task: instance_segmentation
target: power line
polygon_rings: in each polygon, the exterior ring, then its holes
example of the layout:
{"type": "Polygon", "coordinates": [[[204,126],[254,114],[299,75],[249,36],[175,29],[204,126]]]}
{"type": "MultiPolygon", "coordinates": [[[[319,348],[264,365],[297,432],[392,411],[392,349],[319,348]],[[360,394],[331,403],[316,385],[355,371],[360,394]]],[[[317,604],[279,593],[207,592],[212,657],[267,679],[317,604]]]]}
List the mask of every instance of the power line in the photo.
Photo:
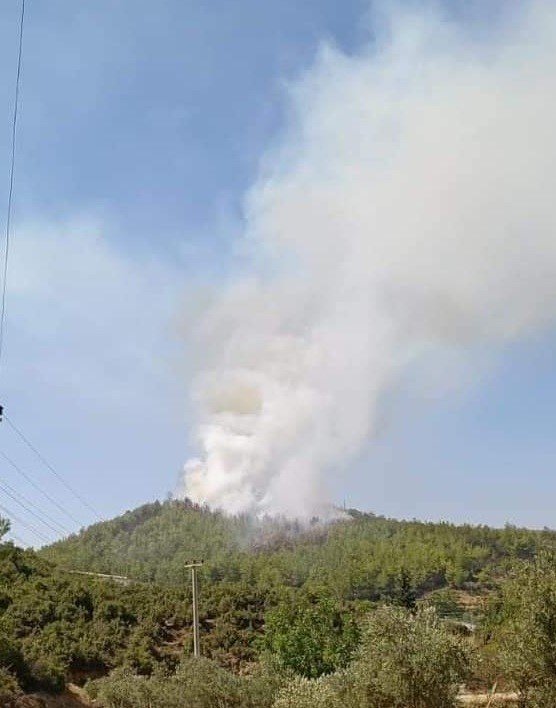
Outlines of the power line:
{"type": "Polygon", "coordinates": [[[0,509],[7,515],[10,520],[13,519],[15,520],[25,528],[35,535],[43,541],[47,543],[52,542],[44,534],[36,529],[25,521],[20,518],[6,507],[0,504],[0,509]]]}
{"type": "Polygon", "coordinates": [[[6,414],[4,418],[8,424],[12,429],[37,457],[47,468],[81,503],[84,506],[91,512],[92,512],[99,521],[103,521],[99,512],[86,501],[64,478],[42,455],[38,450],[16,426],[6,414]]]}
{"type": "Polygon", "coordinates": [[[8,533],[9,533],[12,538],[6,540],[9,541],[14,541],[21,545],[22,546],[28,546],[29,544],[21,539],[20,537],[15,534],[10,530],[8,533]]]}
{"type": "Polygon", "coordinates": [[[22,508],[34,517],[41,523],[56,534],[60,534],[60,530],[48,521],[46,521],[30,507],[26,504],[34,504],[19,494],[9,485],[2,481],[0,481],[0,490],[22,508]],[[18,499],[18,496],[25,500],[23,502],[18,499]]]}
{"type": "MultiPolygon", "coordinates": [[[[5,236],[5,247],[3,269],[3,278],[0,311],[0,368],[1,366],[4,344],[6,307],[10,239],[16,156],[17,132],[17,127],[21,74],[25,9],[25,0],[21,0],[21,9],[19,27],[18,53],[11,138],[11,156],[9,178],[9,186],[5,236]]],[[[53,468],[15,425],[6,418],[7,422],[25,443],[43,463],[85,507],[100,519],[98,512],[69,485],[57,471],[53,468]]],[[[17,467],[13,462],[3,455],[5,459],[53,504],[76,523],[79,523],[53,499],[33,482],[30,477],[17,467]]]]}
{"type": "Polygon", "coordinates": [[[39,521],[47,526],[56,533],[60,533],[64,535],[69,535],[71,532],[59,523],[32,501],[12,487],[7,481],[0,476],[0,489],[18,504],[35,516],[39,521]],[[48,524],[23,504],[27,504],[32,507],[42,516],[50,522],[48,524]],[[22,499],[24,503],[19,502],[13,495],[22,499]],[[53,526],[50,525],[51,522],[53,526]]]}
{"type": "MultiPolygon", "coordinates": [[[[9,177],[9,186],[5,233],[5,243],[2,290],[0,309],[0,368],[4,346],[8,273],[10,240],[16,156],[17,128],[21,74],[25,9],[25,0],[22,0],[19,27],[19,34],[17,64],[11,138],[11,155],[9,177]]],[[[98,514],[54,469],[18,429],[8,420],[10,426],[47,467],[79,500],[84,505],[97,516],[98,514]]],[[[76,519],[42,489],[22,470],[4,454],[0,453],[4,459],[48,499],[53,504],[76,523],[80,523],[76,519]]],[[[6,486],[3,491],[16,502],[39,520],[57,533],[60,532],[46,522],[20,501],[9,491],[10,489],[22,499],[26,499],[5,482],[6,486]]],[[[49,519],[64,532],[68,531],[44,512],[40,512],[49,519]]],[[[39,508],[27,499],[26,502],[38,509],[39,508]]]]}
{"type": "Polygon", "coordinates": [[[12,129],[11,161],[10,170],[8,202],[7,211],[5,235],[5,249],[3,271],[3,277],[2,294],[0,314],[0,364],[2,358],[4,339],[4,333],[8,269],[11,219],[14,181],[16,149],[17,124],[19,100],[23,39],[23,35],[25,11],[25,0],[22,0],[21,9],[19,33],[19,40],[17,70],[15,89],[12,129]]]}
{"type": "Polygon", "coordinates": [[[70,519],[79,526],[83,525],[59,503],[54,499],[35,482],[31,477],[3,452],[0,449],[0,456],[14,469],[22,476],[36,489],[51,503],[70,519]]]}

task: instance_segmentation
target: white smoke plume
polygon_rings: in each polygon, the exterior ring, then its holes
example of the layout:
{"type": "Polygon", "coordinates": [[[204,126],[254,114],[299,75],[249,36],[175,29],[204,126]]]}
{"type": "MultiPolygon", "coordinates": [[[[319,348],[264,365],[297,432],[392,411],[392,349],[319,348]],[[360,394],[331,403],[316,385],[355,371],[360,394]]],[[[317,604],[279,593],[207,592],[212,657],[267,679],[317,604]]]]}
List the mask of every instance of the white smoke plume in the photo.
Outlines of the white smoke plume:
{"type": "Polygon", "coordinates": [[[556,315],[556,9],[552,3],[529,4],[487,43],[474,41],[435,13],[393,13],[389,31],[354,57],[324,46],[314,66],[291,89],[290,125],[278,148],[267,154],[261,174],[246,199],[246,247],[257,255],[251,276],[228,287],[204,311],[195,332],[200,361],[193,396],[198,421],[196,436],[200,456],[187,462],[179,493],[230,512],[277,513],[300,517],[322,512],[328,502],[325,481],[330,473],[339,474],[373,434],[382,397],[415,359],[447,349],[465,350],[479,343],[501,344],[553,325],[556,315]]]}

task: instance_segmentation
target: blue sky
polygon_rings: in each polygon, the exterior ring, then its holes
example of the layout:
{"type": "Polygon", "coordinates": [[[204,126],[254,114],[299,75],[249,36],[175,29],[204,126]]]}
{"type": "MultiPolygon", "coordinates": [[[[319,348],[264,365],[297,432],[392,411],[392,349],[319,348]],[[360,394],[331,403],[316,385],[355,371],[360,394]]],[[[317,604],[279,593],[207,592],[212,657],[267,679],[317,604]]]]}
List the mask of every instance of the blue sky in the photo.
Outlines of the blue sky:
{"type": "MultiPolygon", "coordinates": [[[[117,1],[37,3],[29,0],[26,21],[5,364],[0,384],[6,411],[64,476],[106,517],[171,492],[188,453],[187,356],[179,313],[191,287],[211,286],[233,275],[245,190],[254,182],[262,155],[278,138],[286,120],[285,86],[310,66],[322,41],[332,42],[349,54],[374,35],[367,2],[360,0],[240,1],[132,3],[117,1]]],[[[380,438],[333,488],[336,501],[396,516],[553,526],[554,470],[556,447],[551,428],[556,398],[556,341],[552,335],[489,354],[464,394],[425,400],[420,392],[406,385],[393,397],[380,438]]],[[[6,175],[16,51],[18,2],[0,7],[0,156],[6,175]]],[[[93,520],[90,513],[60,487],[3,424],[0,430],[0,446],[84,524],[93,520]]],[[[501,2],[449,3],[444,10],[484,43],[499,25],[501,2]]],[[[0,460],[0,476],[45,509],[48,505],[0,460]]],[[[14,530],[23,540],[37,541],[14,522],[14,530]]]]}

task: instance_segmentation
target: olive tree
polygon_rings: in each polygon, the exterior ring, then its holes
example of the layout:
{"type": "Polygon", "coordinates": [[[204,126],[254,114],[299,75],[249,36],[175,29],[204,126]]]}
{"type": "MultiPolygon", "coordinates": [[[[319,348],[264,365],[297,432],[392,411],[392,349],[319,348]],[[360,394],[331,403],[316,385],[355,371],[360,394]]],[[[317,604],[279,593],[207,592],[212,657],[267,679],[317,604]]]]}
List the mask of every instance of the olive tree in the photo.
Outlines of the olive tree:
{"type": "Polygon", "coordinates": [[[316,680],[297,679],[281,691],[275,703],[275,708],[447,708],[455,706],[458,687],[469,672],[471,653],[464,640],[453,635],[431,607],[420,608],[413,612],[403,608],[382,607],[371,614],[363,631],[361,645],[353,662],[345,669],[316,680]]]}
{"type": "Polygon", "coordinates": [[[556,554],[552,551],[542,551],[531,563],[523,563],[515,569],[513,577],[503,586],[499,609],[500,621],[496,638],[501,648],[502,666],[506,675],[514,684],[520,694],[520,705],[529,708],[545,708],[556,705],[556,554]]]}

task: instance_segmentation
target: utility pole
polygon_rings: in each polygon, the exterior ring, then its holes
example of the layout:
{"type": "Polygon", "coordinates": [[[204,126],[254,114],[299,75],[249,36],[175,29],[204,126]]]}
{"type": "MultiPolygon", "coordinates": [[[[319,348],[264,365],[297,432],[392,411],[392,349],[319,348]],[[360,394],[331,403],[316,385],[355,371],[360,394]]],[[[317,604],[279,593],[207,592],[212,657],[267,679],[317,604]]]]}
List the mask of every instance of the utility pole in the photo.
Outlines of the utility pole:
{"type": "Polygon", "coordinates": [[[191,568],[192,590],[193,620],[193,651],[194,657],[200,657],[200,651],[199,621],[198,598],[198,588],[197,569],[203,565],[203,560],[193,562],[184,566],[186,569],[191,568]]]}

